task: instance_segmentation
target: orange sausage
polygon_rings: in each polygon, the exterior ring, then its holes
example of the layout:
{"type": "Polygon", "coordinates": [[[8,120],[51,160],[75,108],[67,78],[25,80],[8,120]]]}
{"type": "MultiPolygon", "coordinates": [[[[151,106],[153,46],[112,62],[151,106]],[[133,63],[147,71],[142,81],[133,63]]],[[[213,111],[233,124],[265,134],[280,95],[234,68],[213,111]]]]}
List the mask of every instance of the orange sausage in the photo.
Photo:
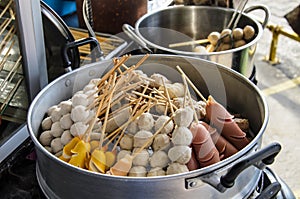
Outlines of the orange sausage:
{"type": "Polygon", "coordinates": [[[222,136],[225,138],[239,150],[245,147],[250,142],[246,136],[246,133],[242,131],[233,119],[233,115],[232,115],[220,104],[213,99],[213,97],[209,96],[206,107],[206,119],[210,121],[210,124],[217,128],[221,133],[222,131],[222,136]]]}
{"type": "Polygon", "coordinates": [[[192,146],[196,156],[197,161],[198,160],[200,167],[204,167],[216,163],[220,161],[219,154],[219,153],[214,144],[207,129],[201,124],[199,123],[192,123],[190,129],[193,135],[193,137],[192,146]]]}
{"type": "Polygon", "coordinates": [[[213,142],[218,150],[220,155],[220,158],[221,160],[231,156],[232,155],[238,152],[238,150],[229,142],[221,135],[220,134],[217,130],[217,129],[210,126],[206,123],[202,121],[200,121],[201,124],[206,127],[207,131],[208,130],[213,141],[213,142]]]}

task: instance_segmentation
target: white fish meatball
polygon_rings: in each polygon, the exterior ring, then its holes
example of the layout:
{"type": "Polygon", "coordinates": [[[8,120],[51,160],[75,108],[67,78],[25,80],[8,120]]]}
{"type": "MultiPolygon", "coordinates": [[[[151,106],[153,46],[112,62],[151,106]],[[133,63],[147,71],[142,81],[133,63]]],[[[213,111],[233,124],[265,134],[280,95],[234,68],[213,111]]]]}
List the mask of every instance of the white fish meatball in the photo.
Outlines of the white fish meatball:
{"type": "Polygon", "coordinates": [[[170,159],[168,157],[167,153],[164,151],[155,151],[152,155],[150,159],[150,166],[153,167],[159,167],[163,168],[167,166],[170,161],[170,159]]]}
{"type": "Polygon", "coordinates": [[[185,145],[187,146],[191,144],[193,139],[193,135],[191,131],[186,127],[182,126],[175,128],[174,132],[172,134],[172,143],[175,145],[185,145]]]}
{"type": "Polygon", "coordinates": [[[127,128],[127,132],[130,134],[134,135],[139,131],[137,121],[138,123],[138,120],[134,120],[131,122],[130,123],[127,128]]]}
{"type": "Polygon", "coordinates": [[[43,119],[41,126],[42,124],[42,130],[46,131],[44,130],[50,130],[53,123],[51,119],[51,117],[45,117],[47,118],[43,119]]]}
{"type": "Polygon", "coordinates": [[[148,140],[151,139],[152,139],[153,134],[150,132],[145,130],[141,130],[135,134],[134,137],[134,147],[136,148],[143,147],[144,144],[149,141],[149,142],[146,146],[145,148],[147,148],[151,145],[153,140],[151,141],[148,140]]]}
{"type": "Polygon", "coordinates": [[[92,132],[90,135],[90,140],[98,140],[96,141],[100,140],[101,134],[101,133],[96,132],[92,132]]]}
{"type": "Polygon", "coordinates": [[[82,122],[86,121],[89,116],[89,110],[86,110],[86,107],[82,105],[77,105],[79,106],[76,106],[72,109],[71,114],[71,119],[75,122],[82,122]]]}
{"type": "Polygon", "coordinates": [[[170,139],[168,135],[166,134],[158,134],[154,139],[152,145],[153,150],[155,151],[168,149],[170,146],[170,139]]]}
{"type": "Polygon", "coordinates": [[[52,125],[51,130],[51,134],[55,137],[60,137],[62,134],[64,130],[64,129],[61,128],[60,122],[54,122],[52,125]]]}
{"type": "Polygon", "coordinates": [[[153,87],[159,88],[159,87],[163,85],[163,81],[164,82],[167,84],[171,83],[171,81],[167,79],[164,75],[157,73],[155,73],[153,74],[149,77],[155,81],[150,81],[150,86],[153,87]]]}
{"type": "Polygon", "coordinates": [[[49,146],[44,146],[44,147],[48,152],[53,153],[52,148],[49,146]]]}
{"type": "Polygon", "coordinates": [[[166,175],[166,173],[163,169],[159,167],[154,167],[156,168],[152,168],[148,171],[147,176],[147,177],[162,176],[166,175]]]}
{"type": "Polygon", "coordinates": [[[130,150],[134,149],[133,148],[133,136],[128,134],[124,134],[124,135],[121,139],[119,144],[121,149],[130,150]]]}
{"type": "Polygon", "coordinates": [[[88,103],[88,105],[92,104],[98,96],[98,95],[95,90],[91,90],[87,91],[84,93],[87,97],[88,103]]]}
{"type": "Polygon", "coordinates": [[[76,92],[78,93],[74,94],[71,100],[72,100],[72,106],[75,107],[79,105],[81,105],[87,107],[89,105],[89,101],[88,100],[87,95],[83,94],[84,93],[80,93],[76,92]]]}
{"type": "Polygon", "coordinates": [[[49,116],[53,113],[51,112],[57,108],[59,107],[56,105],[52,105],[54,106],[49,107],[47,111],[47,115],[49,116]]]}
{"type": "Polygon", "coordinates": [[[52,149],[52,151],[54,154],[62,150],[63,148],[63,146],[61,142],[61,138],[56,138],[52,140],[50,145],[52,149]]]}
{"type": "Polygon", "coordinates": [[[62,116],[60,120],[60,124],[61,128],[67,130],[65,129],[70,129],[71,125],[72,127],[73,122],[71,118],[71,114],[69,113],[67,114],[62,116]]]}
{"type": "Polygon", "coordinates": [[[129,171],[129,172],[128,176],[135,177],[146,177],[147,173],[147,171],[145,167],[141,166],[133,166],[129,171]]]}
{"type": "Polygon", "coordinates": [[[191,158],[192,149],[188,146],[175,146],[171,148],[170,148],[168,152],[168,156],[172,162],[176,162],[182,164],[187,164],[191,158]]]}
{"type": "Polygon", "coordinates": [[[147,112],[142,114],[141,115],[138,120],[138,126],[140,130],[142,130],[151,131],[154,125],[155,120],[154,119],[151,113],[147,112]]]}
{"type": "Polygon", "coordinates": [[[51,135],[51,131],[47,130],[49,131],[46,131],[42,132],[39,138],[40,143],[44,146],[50,146],[50,144],[53,138],[54,138],[52,134],[51,135]]]}
{"type": "Polygon", "coordinates": [[[83,89],[83,93],[89,96],[89,95],[86,93],[91,91],[95,93],[96,93],[98,89],[94,83],[90,83],[86,85],[83,89]]]}
{"type": "Polygon", "coordinates": [[[117,161],[121,160],[123,158],[127,155],[131,155],[131,151],[127,150],[122,150],[118,152],[117,157],[117,161]]]}
{"type": "Polygon", "coordinates": [[[176,98],[183,97],[185,95],[184,90],[184,85],[181,83],[176,82],[176,83],[170,85],[172,86],[168,87],[167,88],[171,99],[172,98],[176,98]]]}
{"type": "Polygon", "coordinates": [[[192,108],[188,107],[184,107],[186,108],[180,108],[175,112],[174,121],[177,126],[183,126],[187,127],[192,123],[193,119],[193,112],[192,108]]]}
{"type": "MultiPolygon", "coordinates": [[[[143,166],[145,167],[149,165],[149,159],[150,155],[148,151],[145,149],[144,149],[138,154],[137,154],[133,160],[133,165],[138,166],[143,166]]],[[[133,154],[137,152],[139,149],[140,148],[136,148],[133,150],[133,154]]]]}
{"type": "MultiPolygon", "coordinates": [[[[170,118],[171,117],[164,115],[160,115],[162,116],[159,116],[155,123],[155,132],[161,128],[170,118]]],[[[167,134],[171,133],[174,127],[174,123],[172,119],[171,121],[169,121],[161,131],[161,133],[166,134],[167,134]]]]}
{"type": "Polygon", "coordinates": [[[77,122],[73,124],[70,129],[71,134],[75,137],[76,136],[80,136],[84,134],[88,127],[88,125],[87,125],[82,122],[77,122]]]}
{"type": "Polygon", "coordinates": [[[94,78],[90,80],[88,84],[93,84],[97,86],[99,82],[101,79],[102,78],[94,78]]]}
{"type": "Polygon", "coordinates": [[[73,137],[70,132],[69,130],[66,130],[62,133],[61,138],[61,143],[64,145],[68,144],[73,138],[73,137]]]}
{"type": "Polygon", "coordinates": [[[169,175],[182,173],[186,172],[190,172],[189,171],[186,165],[177,163],[173,163],[168,166],[166,174],[169,175]]]}
{"type": "MultiPolygon", "coordinates": [[[[154,106],[155,110],[157,114],[161,115],[165,114],[166,110],[167,107],[165,105],[161,104],[158,104],[154,106]]],[[[167,112],[169,110],[168,108],[167,112]]]]}
{"type": "Polygon", "coordinates": [[[61,112],[61,108],[57,107],[52,110],[50,115],[52,122],[56,122],[59,121],[62,116],[61,112]]]}
{"type": "Polygon", "coordinates": [[[61,108],[61,114],[64,115],[71,112],[72,106],[72,102],[69,100],[65,101],[60,102],[58,106],[61,108]]]}

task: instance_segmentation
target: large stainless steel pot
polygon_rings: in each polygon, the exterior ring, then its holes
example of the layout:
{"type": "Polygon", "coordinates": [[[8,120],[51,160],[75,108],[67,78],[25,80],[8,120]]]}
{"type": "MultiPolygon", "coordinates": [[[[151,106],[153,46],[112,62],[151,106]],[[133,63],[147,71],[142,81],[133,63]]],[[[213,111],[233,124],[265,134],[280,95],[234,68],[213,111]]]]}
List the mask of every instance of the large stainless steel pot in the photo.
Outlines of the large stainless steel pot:
{"type": "Polygon", "coordinates": [[[169,48],[170,44],[196,40],[206,38],[212,31],[219,31],[219,32],[227,26],[234,11],[233,9],[217,7],[199,6],[173,6],[149,13],[140,18],[135,25],[135,31],[131,26],[124,24],[123,28],[124,32],[128,34],[130,38],[136,41],[143,47],[147,47],[154,51],[154,53],[168,53],[199,57],[222,64],[239,72],[249,78],[250,78],[253,70],[254,64],[253,62],[257,44],[263,33],[263,28],[269,20],[269,11],[264,5],[258,5],[247,8],[242,15],[237,27],[244,27],[245,25],[249,25],[253,26],[257,34],[252,41],[241,47],[225,51],[217,52],[206,54],[193,52],[195,45],[186,46],[175,48],[169,48]],[[247,13],[254,10],[264,10],[265,16],[262,25],[256,20],[249,16],[247,13]]]}
{"type": "MultiPolygon", "coordinates": [[[[77,91],[82,89],[91,79],[102,76],[113,64],[110,60],[94,63],[66,74],[53,81],[39,93],[33,101],[28,112],[28,129],[35,146],[37,154],[37,178],[42,189],[49,198],[93,198],[97,197],[106,198],[229,198],[240,198],[247,197],[254,189],[261,174],[260,168],[272,162],[274,157],[280,151],[280,145],[274,144],[261,150],[262,136],[265,130],[268,119],[268,111],[265,99],[255,85],[242,75],[223,66],[197,58],[169,55],[151,55],[140,68],[150,74],[157,72],[165,75],[173,81],[180,81],[180,76],[175,67],[179,65],[206,97],[210,93],[220,102],[227,105],[231,110],[238,112],[249,119],[251,126],[253,139],[246,147],[234,155],[216,164],[190,172],[168,176],[147,178],[119,177],[90,172],[73,166],[60,160],[46,150],[39,142],[37,138],[40,132],[40,125],[49,107],[69,98],[77,91]]],[[[141,56],[133,56],[125,63],[129,65],[137,63],[141,56]]]]}

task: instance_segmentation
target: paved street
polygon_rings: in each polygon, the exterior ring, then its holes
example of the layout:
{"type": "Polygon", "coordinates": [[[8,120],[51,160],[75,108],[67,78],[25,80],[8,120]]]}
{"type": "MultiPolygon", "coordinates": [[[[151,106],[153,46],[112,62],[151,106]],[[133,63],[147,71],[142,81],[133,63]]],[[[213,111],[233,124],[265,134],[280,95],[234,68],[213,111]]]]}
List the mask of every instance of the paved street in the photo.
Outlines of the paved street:
{"type": "MultiPolygon", "coordinates": [[[[258,87],[262,89],[266,97],[270,112],[269,123],[263,138],[264,145],[272,142],[277,141],[282,145],[282,150],[271,167],[292,189],[297,198],[300,198],[300,169],[299,165],[300,155],[300,146],[299,142],[300,138],[300,86],[300,43],[284,36],[280,35],[277,52],[276,54],[280,61],[278,65],[272,65],[267,62],[263,61],[264,57],[269,54],[272,37],[272,33],[266,28],[258,46],[255,63],[257,70],[258,87]]],[[[276,1],[262,0],[260,1],[250,0],[248,5],[264,4],[271,10],[271,16],[269,22],[283,26],[285,30],[292,30],[284,17],[284,15],[300,4],[300,0],[295,0],[291,1],[287,0],[276,1]]]]}

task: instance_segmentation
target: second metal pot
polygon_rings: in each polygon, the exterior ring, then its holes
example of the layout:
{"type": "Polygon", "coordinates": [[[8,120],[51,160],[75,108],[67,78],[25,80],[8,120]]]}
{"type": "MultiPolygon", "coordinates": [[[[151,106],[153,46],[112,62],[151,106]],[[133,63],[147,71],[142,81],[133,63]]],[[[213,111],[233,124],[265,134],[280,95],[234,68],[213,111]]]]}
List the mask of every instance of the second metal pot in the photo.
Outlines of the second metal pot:
{"type": "Polygon", "coordinates": [[[148,47],[156,53],[166,53],[200,57],[226,66],[233,69],[247,77],[250,78],[254,67],[254,56],[258,40],[260,39],[263,33],[263,28],[269,20],[269,10],[263,5],[248,7],[242,15],[237,27],[243,27],[247,25],[250,25],[254,27],[256,34],[255,38],[250,42],[243,46],[234,49],[206,54],[193,52],[195,45],[186,46],[175,48],[169,48],[170,44],[196,40],[205,38],[213,31],[220,31],[226,27],[234,11],[233,9],[203,6],[174,6],[159,10],[145,15],[138,20],[135,25],[135,30],[125,23],[123,27],[124,32],[128,34],[130,38],[135,40],[143,47],[148,47]],[[256,20],[250,17],[247,13],[254,10],[263,10],[265,14],[265,18],[262,25],[256,20]]]}

